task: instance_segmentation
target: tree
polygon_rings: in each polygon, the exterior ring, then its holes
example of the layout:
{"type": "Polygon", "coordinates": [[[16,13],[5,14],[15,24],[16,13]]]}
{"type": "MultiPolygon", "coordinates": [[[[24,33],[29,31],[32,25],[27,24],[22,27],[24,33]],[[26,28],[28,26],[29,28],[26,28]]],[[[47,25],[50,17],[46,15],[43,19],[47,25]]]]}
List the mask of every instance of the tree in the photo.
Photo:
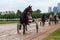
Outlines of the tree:
{"type": "Polygon", "coordinates": [[[57,14],[60,19],[60,12],[57,13],[57,14]]]}
{"type": "Polygon", "coordinates": [[[41,12],[38,8],[37,10],[33,11],[32,16],[34,18],[40,18],[41,16],[41,12]]]}
{"type": "Polygon", "coordinates": [[[54,12],[50,12],[51,15],[54,15],[54,12]]]}
{"type": "Polygon", "coordinates": [[[41,13],[41,10],[37,9],[36,11],[39,13],[41,13]]]}
{"type": "Polygon", "coordinates": [[[19,10],[17,10],[17,17],[19,18],[21,14],[21,11],[19,10]]]}
{"type": "Polygon", "coordinates": [[[3,18],[3,15],[0,14],[0,18],[3,18]]]}

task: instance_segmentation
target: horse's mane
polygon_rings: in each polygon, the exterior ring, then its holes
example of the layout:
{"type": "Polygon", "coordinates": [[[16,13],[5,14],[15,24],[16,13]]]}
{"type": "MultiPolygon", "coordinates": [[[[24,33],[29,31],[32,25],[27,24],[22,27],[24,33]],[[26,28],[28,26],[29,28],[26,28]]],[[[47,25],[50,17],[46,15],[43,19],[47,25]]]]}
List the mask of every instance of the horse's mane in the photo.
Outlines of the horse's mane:
{"type": "Polygon", "coordinates": [[[27,14],[30,8],[31,10],[31,7],[30,6],[26,8],[25,9],[22,13],[20,17],[20,22],[23,23],[27,24],[28,22],[28,18],[27,14]]]}
{"type": "Polygon", "coordinates": [[[29,6],[26,8],[25,9],[23,12],[23,13],[27,13],[28,11],[31,7],[32,6],[29,6]]]}

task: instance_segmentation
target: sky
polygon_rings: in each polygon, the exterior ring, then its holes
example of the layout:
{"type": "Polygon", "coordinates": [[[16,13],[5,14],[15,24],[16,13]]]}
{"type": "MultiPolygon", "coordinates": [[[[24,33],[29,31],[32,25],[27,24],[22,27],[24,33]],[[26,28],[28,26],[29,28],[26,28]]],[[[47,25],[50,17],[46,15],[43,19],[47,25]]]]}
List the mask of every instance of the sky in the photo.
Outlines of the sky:
{"type": "Polygon", "coordinates": [[[58,3],[60,3],[60,0],[0,0],[0,11],[15,11],[16,13],[17,10],[21,10],[23,12],[24,9],[30,5],[31,5],[33,10],[35,10],[39,9],[43,12],[48,12],[48,8],[50,7],[54,8],[52,7],[57,6],[58,3]]]}

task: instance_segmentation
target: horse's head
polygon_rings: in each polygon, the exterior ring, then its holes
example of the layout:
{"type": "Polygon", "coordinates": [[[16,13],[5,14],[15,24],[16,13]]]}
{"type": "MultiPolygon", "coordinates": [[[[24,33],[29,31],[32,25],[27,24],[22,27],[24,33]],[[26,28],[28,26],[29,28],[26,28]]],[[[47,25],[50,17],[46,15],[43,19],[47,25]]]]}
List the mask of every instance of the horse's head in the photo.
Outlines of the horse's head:
{"type": "Polygon", "coordinates": [[[32,6],[27,6],[29,7],[25,8],[24,12],[23,10],[23,15],[25,15],[25,16],[29,14],[32,14],[32,6]]]}
{"type": "Polygon", "coordinates": [[[23,13],[27,15],[29,13],[27,12],[32,13],[32,6],[28,6],[27,9],[26,7],[23,13]]]}
{"type": "Polygon", "coordinates": [[[31,15],[32,13],[32,8],[31,7],[33,6],[29,6],[27,10],[28,20],[30,22],[34,21],[33,20],[31,15]]]}
{"type": "Polygon", "coordinates": [[[30,21],[32,21],[32,15],[31,17],[32,11],[32,6],[28,6],[27,9],[26,7],[22,14],[20,18],[22,19],[21,22],[22,20],[25,24],[26,21],[26,23],[30,21]]]}
{"type": "Polygon", "coordinates": [[[23,13],[25,17],[28,16],[28,21],[30,21],[31,23],[32,19],[32,15],[31,17],[32,11],[32,6],[28,6],[24,11],[23,13]]]}
{"type": "Polygon", "coordinates": [[[29,6],[27,9],[27,12],[32,13],[32,8],[31,7],[33,6],[29,6]]]}

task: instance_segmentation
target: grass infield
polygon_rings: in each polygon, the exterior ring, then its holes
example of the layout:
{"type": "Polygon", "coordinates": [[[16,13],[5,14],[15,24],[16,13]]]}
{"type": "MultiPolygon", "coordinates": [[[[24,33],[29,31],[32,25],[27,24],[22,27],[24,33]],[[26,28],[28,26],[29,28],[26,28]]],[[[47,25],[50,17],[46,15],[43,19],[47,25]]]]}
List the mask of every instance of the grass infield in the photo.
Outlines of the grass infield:
{"type": "Polygon", "coordinates": [[[18,23],[18,21],[12,20],[2,20],[1,19],[0,24],[5,24],[14,23],[18,23]]]}
{"type": "Polygon", "coordinates": [[[60,27],[59,29],[50,34],[47,38],[44,38],[44,40],[60,40],[60,27]]]}

